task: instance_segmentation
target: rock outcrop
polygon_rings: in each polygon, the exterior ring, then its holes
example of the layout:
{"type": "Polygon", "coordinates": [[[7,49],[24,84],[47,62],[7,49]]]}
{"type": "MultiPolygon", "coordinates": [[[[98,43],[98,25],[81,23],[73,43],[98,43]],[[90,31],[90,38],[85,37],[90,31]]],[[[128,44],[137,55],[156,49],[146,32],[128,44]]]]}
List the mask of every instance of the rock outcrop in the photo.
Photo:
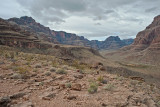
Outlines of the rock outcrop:
{"type": "Polygon", "coordinates": [[[13,23],[9,23],[8,21],[1,19],[0,20],[0,45],[5,45],[13,47],[28,48],[38,48],[38,49],[51,47],[51,45],[47,44],[41,42],[37,36],[36,33],[27,31],[28,30],[23,29],[17,25],[13,23]]]}
{"type": "Polygon", "coordinates": [[[134,49],[142,50],[146,49],[159,50],[160,50],[160,15],[158,16],[156,16],[153,21],[150,25],[146,27],[146,29],[138,33],[134,42],[132,46],[134,47],[134,49]]]}

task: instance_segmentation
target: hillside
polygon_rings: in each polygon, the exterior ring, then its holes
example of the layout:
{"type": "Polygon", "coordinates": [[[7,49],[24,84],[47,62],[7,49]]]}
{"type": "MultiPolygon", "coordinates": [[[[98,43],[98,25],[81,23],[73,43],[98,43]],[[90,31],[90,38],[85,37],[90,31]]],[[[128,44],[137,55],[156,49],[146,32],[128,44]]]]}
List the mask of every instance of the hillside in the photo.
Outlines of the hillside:
{"type": "MultiPolygon", "coordinates": [[[[55,36],[51,39],[47,39],[53,37],[50,29],[39,24],[39,28],[37,28],[37,23],[30,18],[27,18],[28,22],[23,23],[19,22],[8,21],[1,19],[0,22],[0,38],[0,100],[0,107],[41,107],[45,106],[50,107],[97,107],[134,107],[132,106],[156,107],[160,105],[159,92],[159,81],[160,79],[149,74],[140,73],[133,69],[127,68],[122,65],[122,63],[117,63],[109,59],[105,58],[96,50],[90,47],[76,46],[73,45],[77,39],[73,37],[79,38],[78,36],[74,35],[64,32],[60,32],[60,38],[63,37],[62,39],[58,39],[55,36]],[[30,23],[30,27],[22,24],[30,23]],[[67,43],[60,44],[59,41],[62,41],[67,43]],[[66,45],[66,44],[74,43],[71,45],[66,45]],[[74,40],[70,43],[69,40],[74,40]],[[20,27],[18,23],[21,23],[20,27]],[[43,38],[49,37],[46,39],[43,38]]],[[[96,40],[88,42],[92,42],[92,46],[101,48],[106,49],[118,49],[126,44],[130,44],[133,40],[120,40],[119,36],[115,37],[112,36],[101,42],[96,40]]],[[[26,18],[22,18],[21,20],[26,20],[26,18]]],[[[144,68],[142,65],[140,68],[144,68]]],[[[78,43],[82,44],[80,41],[78,43]]],[[[88,41],[87,39],[84,40],[88,41]]]]}
{"type": "MultiPolygon", "coordinates": [[[[78,60],[72,60],[60,57],[49,55],[40,54],[28,53],[19,51],[15,48],[0,46],[0,94],[0,107],[35,107],[45,107],[43,106],[51,107],[55,106],[56,107],[104,107],[110,106],[113,107],[122,107],[124,106],[129,107],[138,106],[151,107],[155,107],[159,106],[159,89],[156,85],[150,84],[152,85],[147,84],[143,78],[133,76],[129,78],[114,74],[107,73],[104,68],[103,63],[98,62],[96,65],[92,66],[78,60]]],[[[126,69],[111,67],[107,67],[107,71],[115,71],[126,71],[126,69]]],[[[75,54],[79,56],[78,53],[80,54],[79,48],[76,48],[77,50],[74,49],[76,53],[75,54]]],[[[91,59],[96,58],[94,55],[91,59]]],[[[109,62],[104,63],[109,65],[109,62]]],[[[100,61],[99,58],[95,60],[100,61]]],[[[92,55],[89,52],[88,55],[92,55]]],[[[86,57],[89,58],[89,56],[86,57]]]]}
{"type": "Polygon", "coordinates": [[[23,29],[17,25],[12,23],[9,23],[9,22],[2,19],[0,19],[0,45],[5,45],[13,47],[28,48],[37,48],[39,49],[44,48],[48,48],[52,46],[46,43],[43,43],[43,42],[39,40],[36,34],[37,33],[27,31],[24,29],[23,29]]]}

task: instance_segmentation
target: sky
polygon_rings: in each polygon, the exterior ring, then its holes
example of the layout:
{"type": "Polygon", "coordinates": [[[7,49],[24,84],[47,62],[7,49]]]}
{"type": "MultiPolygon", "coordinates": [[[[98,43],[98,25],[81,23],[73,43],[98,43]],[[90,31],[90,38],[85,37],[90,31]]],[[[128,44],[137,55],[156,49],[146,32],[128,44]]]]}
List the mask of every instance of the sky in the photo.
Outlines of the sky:
{"type": "Polygon", "coordinates": [[[70,33],[74,33],[80,36],[84,36],[86,38],[90,40],[104,40],[110,36],[118,36],[122,39],[135,38],[138,32],[143,30],[152,22],[154,17],[160,14],[160,0],[0,0],[0,17],[6,19],[14,17],[29,16],[33,17],[36,21],[48,27],[53,30],[61,31],[65,31],[70,33]]]}

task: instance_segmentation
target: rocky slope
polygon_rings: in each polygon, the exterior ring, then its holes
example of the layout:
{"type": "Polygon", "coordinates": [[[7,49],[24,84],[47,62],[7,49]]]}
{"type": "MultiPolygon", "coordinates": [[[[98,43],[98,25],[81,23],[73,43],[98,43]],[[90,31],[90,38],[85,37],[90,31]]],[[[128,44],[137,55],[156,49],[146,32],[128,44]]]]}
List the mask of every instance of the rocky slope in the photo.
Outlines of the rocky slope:
{"type": "Polygon", "coordinates": [[[158,16],[156,16],[153,21],[150,25],[146,27],[146,29],[138,33],[134,42],[132,46],[136,47],[134,48],[136,49],[140,48],[141,50],[148,49],[159,50],[160,48],[160,15],[158,16]]]}
{"type": "MultiPolygon", "coordinates": [[[[47,55],[27,53],[20,52],[10,59],[9,56],[15,52],[9,50],[9,51],[2,49],[0,55],[0,107],[61,107],[160,107],[160,89],[154,85],[150,85],[145,83],[143,79],[139,78],[125,78],[121,76],[110,74],[106,72],[100,70],[97,72],[98,68],[89,68],[85,65],[79,63],[78,65],[73,62],[65,63],[67,62],[62,62],[62,59],[57,59],[56,57],[47,55]],[[81,65],[83,65],[83,70],[76,68],[81,65]]],[[[103,66],[103,64],[99,62],[98,66],[103,66]]],[[[113,69],[114,71],[117,69],[113,69]]]]}
{"type": "Polygon", "coordinates": [[[91,47],[95,49],[118,49],[124,46],[128,45],[132,43],[132,39],[126,40],[120,40],[118,37],[114,37],[118,39],[109,39],[111,38],[115,38],[113,37],[110,37],[104,41],[98,41],[96,40],[90,41],[82,36],[77,36],[76,34],[68,33],[67,33],[63,31],[57,31],[51,30],[47,27],[44,26],[39,23],[36,22],[33,18],[26,16],[19,18],[12,18],[8,20],[16,23],[22,27],[25,27],[27,30],[36,32],[42,40],[48,41],[53,43],[57,43],[70,45],[83,46],[87,47],[91,47]],[[125,41],[129,41],[130,42],[125,42],[125,41]],[[110,40],[112,41],[109,41],[110,40]],[[110,45],[112,46],[109,46],[110,45]]]}
{"type": "Polygon", "coordinates": [[[12,23],[9,23],[9,22],[2,19],[0,19],[0,45],[5,45],[14,47],[27,48],[37,48],[39,49],[43,48],[47,48],[51,47],[51,45],[44,43],[41,42],[37,36],[36,33],[27,31],[24,29],[23,29],[17,25],[12,23]]]}

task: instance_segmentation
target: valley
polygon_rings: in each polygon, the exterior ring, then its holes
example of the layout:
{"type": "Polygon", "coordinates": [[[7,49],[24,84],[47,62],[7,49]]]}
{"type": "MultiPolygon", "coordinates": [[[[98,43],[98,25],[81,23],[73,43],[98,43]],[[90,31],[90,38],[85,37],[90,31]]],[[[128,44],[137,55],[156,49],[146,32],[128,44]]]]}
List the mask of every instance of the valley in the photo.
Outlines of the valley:
{"type": "Polygon", "coordinates": [[[0,107],[78,107],[150,107],[160,107],[160,78],[159,55],[160,20],[160,16],[155,17],[153,22],[143,31],[137,34],[136,40],[130,39],[121,40],[118,36],[110,36],[104,41],[93,40],[91,41],[75,34],[68,33],[61,31],[55,31],[38,23],[31,17],[24,16],[20,18],[13,18],[6,20],[0,18],[0,107]]]}

